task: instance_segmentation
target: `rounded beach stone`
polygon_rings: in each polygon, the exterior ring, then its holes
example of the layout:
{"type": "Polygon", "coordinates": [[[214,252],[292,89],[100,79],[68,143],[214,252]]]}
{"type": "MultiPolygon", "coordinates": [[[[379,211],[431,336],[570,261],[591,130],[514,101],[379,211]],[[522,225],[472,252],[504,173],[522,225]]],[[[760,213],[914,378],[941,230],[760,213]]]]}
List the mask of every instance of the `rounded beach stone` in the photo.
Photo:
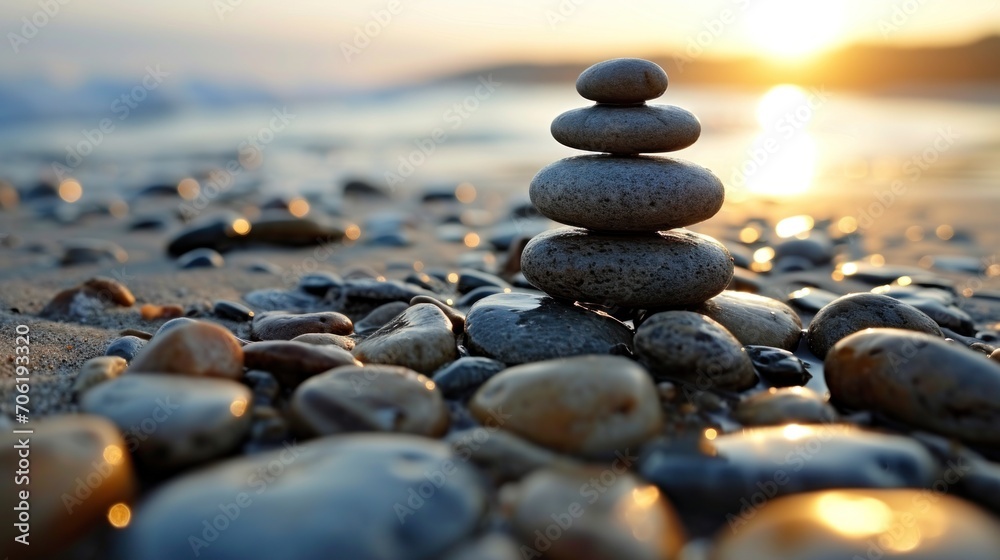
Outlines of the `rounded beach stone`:
{"type": "Polygon", "coordinates": [[[655,387],[648,373],[640,366],[627,358],[615,356],[580,356],[571,358],[538,362],[509,368],[494,376],[479,389],[469,403],[470,410],[481,422],[496,421],[501,427],[531,441],[558,451],[589,456],[604,456],[639,445],[654,436],[662,426],[663,419],[655,387]]]}
{"type": "Polygon", "coordinates": [[[941,329],[930,317],[908,304],[887,296],[870,293],[854,293],[840,297],[821,309],[812,320],[806,335],[806,339],[810,350],[817,356],[823,359],[836,342],[853,333],[870,328],[893,328],[910,330],[939,336],[943,336],[941,329]]]}
{"type": "Polygon", "coordinates": [[[347,335],[353,333],[353,324],[349,318],[342,314],[333,311],[295,314],[279,311],[273,311],[255,315],[251,325],[251,340],[290,340],[303,334],[312,333],[329,333],[341,335],[347,335]]]}
{"type": "Polygon", "coordinates": [[[370,336],[357,344],[353,350],[353,354],[360,362],[396,365],[407,367],[421,373],[430,374],[443,365],[459,357],[451,322],[446,315],[438,306],[428,303],[422,303],[409,307],[370,336]]]}
{"type": "Polygon", "coordinates": [[[1000,443],[1000,365],[975,351],[927,334],[897,329],[872,329],[853,334],[839,341],[828,354],[824,363],[825,378],[834,402],[847,407],[873,410],[913,426],[970,442],[995,446],[1000,443]]]}
{"type": "Polygon", "coordinates": [[[128,372],[176,373],[192,376],[220,377],[230,379],[240,379],[243,374],[243,352],[242,347],[235,337],[225,328],[212,323],[197,321],[191,321],[158,333],[140,352],[130,365],[128,372]]]}
{"type": "Polygon", "coordinates": [[[81,411],[109,418],[123,432],[130,451],[139,463],[151,470],[175,470],[223,456],[237,447],[249,428],[251,393],[246,386],[231,380],[155,374],[125,375],[97,386],[84,393],[80,401],[81,411]]]}
{"type": "Polygon", "coordinates": [[[383,365],[364,366],[344,366],[310,378],[297,388],[292,397],[290,409],[298,431],[307,435],[322,436],[354,431],[380,431],[409,433],[433,437],[444,435],[449,423],[448,409],[441,394],[430,379],[404,367],[383,365]]]}
{"type": "Polygon", "coordinates": [[[459,359],[444,366],[433,374],[432,379],[445,397],[452,399],[464,399],[472,394],[486,381],[504,369],[506,365],[502,362],[488,358],[472,356],[459,359]]]}
{"type": "Polygon", "coordinates": [[[28,547],[13,540],[22,533],[14,524],[19,522],[17,510],[5,514],[8,520],[0,531],[5,543],[3,549],[17,558],[63,558],[60,552],[102,523],[108,523],[109,510],[114,507],[130,507],[136,486],[128,451],[117,427],[105,419],[94,416],[73,414],[51,417],[38,421],[32,420],[33,435],[14,434],[5,429],[1,437],[0,464],[7,474],[0,486],[6,497],[4,502],[14,510],[20,505],[29,526],[28,547]],[[19,483],[18,470],[26,471],[25,480],[30,479],[30,486],[19,483]],[[30,493],[22,506],[20,496],[21,491],[30,493]]]}
{"type": "Polygon", "coordinates": [[[677,158],[643,156],[639,157],[623,157],[603,155],[586,155],[561,159],[541,169],[530,182],[529,194],[532,204],[545,216],[562,224],[604,231],[660,231],[691,225],[709,219],[721,209],[725,195],[723,184],[710,170],[677,158]]]}
{"type": "Polygon", "coordinates": [[[545,296],[525,293],[500,293],[483,298],[472,307],[466,318],[466,345],[472,354],[492,358],[510,365],[585,354],[609,354],[621,347],[630,348],[632,341],[632,331],[613,317],[545,296]]]}
{"type": "Polygon", "coordinates": [[[903,560],[928,560],[942,558],[961,558],[965,560],[985,560],[995,558],[1000,545],[1000,522],[979,508],[961,499],[942,493],[933,494],[934,499],[928,499],[928,489],[869,490],[852,489],[808,493],[787,497],[765,504],[735,530],[731,527],[720,530],[711,554],[712,560],[742,560],[748,558],[768,558],[830,560],[845,558],[891,558],[903,560]]]}
{"type": "Polygon", "coordinates": [[[619,235],[601,234],[578,228],[562,227],[536,236],[527,245],[522,255],[522,272],[529,282],[550,295],[577,301],[637,308],[670,307],[700,303],[722,292],[732,279],[734,265],[730,254],[722,244],[710,237],[681,229],[647,234],[619,235]]]}
{"type": "Polygon", "coordinates": [[[750,293],[726,290],[692,310],[707,316],[721,324],[744,345],[755,345],[775,347],[790,350],[796,349],[801,337],[802,325],[801,320],[795,311],[787,305],[774,299],[750,293]]]}
{"type": "Polygon", "coordinates": [[[670,105],[650,105],[619,107],[606,105],[595,105],[566,111],[554,119],[550,128],[551,135],[563,145],[580,150],[626,155],[631,154],[669,152],[685,148],[695,143],[700,136],[701,124],[693,114],[682,108],[670,105]]]}
{"type": "Polygon", "coordinates": [[[126,369],[128,364],[125,359],[118,356],[99,356],[86,361],[74,380],[73,390],[78,396],[88,389],[101,383],[119,377],[126,369]]]}
{"type": "Polygon", "coordinates": [[[246,368],[271,372],[283,387],[294,388],[307,378],[334,368],[346,365],[361,365],[350,352],[338,347],[330,345],[323,346],[291,341],[276,340],[249,343],[243,349],[246,368]]]}
{"type": "Polygon", "coordinates": [[[708,388],[741,390],[756,385],[757,379],[752,363],[739,341],[720,324],[706,316],[691,311],[667,311],[652,315],[637,330],[634,342],[637,357],[655,375],[682,380],[697,384],[702,389],[708,388]]]}
{"type": "Polygon", "coordinates": [[[420,437],[382,434],[368,434],[326,438],[303,444],[287,443],[283,448],[226,462],[176,479],[156,489],[135,513],[133,523],[125,530],[115,557],[167,560],[197,556],[208,559],[273,557],[288,560],[316,560],[334,557],[361,560],[424,560],[441,557],[477,530],[488,503],[474,468],[454,455],[445,444],[420,437]],[[209,531],[215,524],[227,526],[226,533],[209,531]],[[225,518],[225,511],[239,511],[239,519],[225,518]]]}
{"type": "Polygon", "coordinates": [[[623,104],[634,104],[657,98],[666,91],[668,84],[668,76],[660,66],[650,61],[636,58],[618,58],[604,61],[591,66],[582,72],[576,83],[577,92],[583,97],[600,103],[623,104]]]}
{"type": "Polygon", "coordinates": [[[792,423],[808,424],[813,423],[829,423],[837,420],[837,412],[815,392],[803,387],[793,387],[789,388],[774,389],[749,396],[738,403],[734,412],[735,418],[744,425],[780,425],[792,423]]]}
{"type": "Polygon", "coordinates": [[[659,560],[676,558],[686,540],[682,523],[673,508],[656,487],[628,473],[629,457],[615,459],[610,468],[544,469],[534,472],[508,490],[504,496],[514,532],[522,541],[521,552],[523,558],[532,558],[544,551],[544,557],[553,560],[612,560],[624,558],[641,560],[659,560]]]}

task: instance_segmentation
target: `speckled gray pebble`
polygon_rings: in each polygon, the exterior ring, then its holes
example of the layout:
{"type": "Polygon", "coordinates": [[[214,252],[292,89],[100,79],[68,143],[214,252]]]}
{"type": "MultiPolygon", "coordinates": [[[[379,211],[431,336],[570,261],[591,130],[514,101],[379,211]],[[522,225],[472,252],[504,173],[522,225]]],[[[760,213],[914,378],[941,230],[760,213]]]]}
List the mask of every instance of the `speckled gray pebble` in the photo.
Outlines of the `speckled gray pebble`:
{"type": "Polygon", "coordinates": [[[709,219],[721,209],[725,195],[723,184],[710,170],[680,159],[664,157],[622,157],[603,155],[587,155],[562,159],[547,166],[537,173],[531,182],[529,193],[532,202],[543,215],[560,223],[597,230],[616,231],[661,231],[690,225],[709,219]]]}
{"type": "Polygon", "coordinates": [[[669,152],[685,148],[695,143],[700,136],[701,128],[699,120],[687,110],[671,105],[655,105],[628,107],[619,107],[604,105],[569,110],[556,117],[551,124],[550,132],[557,141],[569,147],[582,150],[618,154],[631,154],[669,152]]]}
{"type": "Polygon", "coordinates": [[[943,333],[933,319],[910,305],[890,297],[871,293],[855,293],[840,297],[821,309],[813,319],[807,332],[807,342],[810,349],[817,357],[824,358],[829,350],[835,343],[851,334],[869,328],[896,328],[921,332],[942,337],[943,333]]]}
{"type": "Polygon", "coordinates": [[[642,308],[669,307],[700,303],[722,292],[731,280],[734,266],[730,255],[723,245],[710,237],[681,229],[664,232],[620,236],[590,232],[579,228],[563,227],[542,234],[530,240],[522,255],[522,272],[531,283],[552,296],[599,304],[611,303],[627,307],[642,308]]]}
{"type": "Polygon", "coordinates": [[[582,72],[576,82],[576,90],[582,97],[602,103],[625,104],[639,103],[662,96],[668,86],[668,76],[662,68],[651,61],[635,58],[619,58],[605,61],[593,65],[582,72]]]}
{"type": "Polygon", "coordinates": [[[720,324],[702,314],[686,311],[667,311],[653,315],[637,329],[634,343],[637,357],[655,376],[664,376],[694,383],[701,389],[746,389],[758,381],[751,362],[739,341],[720,324]]]}
{"type": "Polygon", "coordinates": [[[356,345],[352,352],[357,359],[364,363],[390,364],[404,366],[424,374],[430,374],[446,363],[454,360],[459,356],[451,322],[442,310],[433,304],[424,303],[405,308],[403,312],[384,325],[369,337],[356,345]]]}
{"type": "Polygon", "coordinates": [[[797,348],[801,335],[802,323],[795,311],[782,302],[755,294],[727,290],[692,310],[703,314],[722,324],[729,331],[744,345],[756,345],[769,346],[791,350],[797,348]]]}

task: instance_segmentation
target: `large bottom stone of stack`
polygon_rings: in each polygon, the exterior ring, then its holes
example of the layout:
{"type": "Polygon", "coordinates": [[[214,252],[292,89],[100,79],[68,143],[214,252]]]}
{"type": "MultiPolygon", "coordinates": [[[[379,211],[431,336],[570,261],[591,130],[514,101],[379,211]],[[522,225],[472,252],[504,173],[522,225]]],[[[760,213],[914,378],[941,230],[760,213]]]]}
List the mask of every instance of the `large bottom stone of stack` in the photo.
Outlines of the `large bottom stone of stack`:
{"type": "Polygon", "coordinates": [[[555,297],[584,302],[644,309],[688,305],[702,302],[715,296],[726,288],[733,276],[733,260],[726,248],[713,238],[683,229],[628,235],[603,234],[580,228],[564,227],[545,232],[533,238],[524,249],[521,262],[523,274],[534,286],[555,297]]]}

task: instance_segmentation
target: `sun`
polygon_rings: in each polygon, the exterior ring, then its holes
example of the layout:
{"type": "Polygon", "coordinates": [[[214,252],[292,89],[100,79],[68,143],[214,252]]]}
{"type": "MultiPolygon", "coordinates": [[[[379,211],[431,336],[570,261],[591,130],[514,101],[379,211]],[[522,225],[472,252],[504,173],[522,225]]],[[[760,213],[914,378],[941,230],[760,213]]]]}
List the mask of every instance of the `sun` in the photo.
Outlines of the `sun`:
{"type": "Polygon", "coordinates": [[[749,38],[756,47],[768,55],[786,60],[802,59],[833,46],[841,38],[844,28],[846,11],[845,0],[828,0],[822,1],[800,0],[762,0],[750,4],[746,21],[749,38]]]}

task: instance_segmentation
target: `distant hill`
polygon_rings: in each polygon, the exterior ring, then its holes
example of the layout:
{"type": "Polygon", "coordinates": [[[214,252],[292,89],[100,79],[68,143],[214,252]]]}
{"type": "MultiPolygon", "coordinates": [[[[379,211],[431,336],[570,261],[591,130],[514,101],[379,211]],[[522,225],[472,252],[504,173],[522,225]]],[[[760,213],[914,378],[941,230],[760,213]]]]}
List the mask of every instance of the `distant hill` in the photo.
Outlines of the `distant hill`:
{"type": "MultiPolygon", "coordinates": [[[[881,91],[913,87],[935,87],[951,85],[1000,85],[1000,36],[989,36],[968,44],[951,46],[904,48],[878,45],[856,45],[837,50],[802,64],[784,64],[753,57],[721,59],[706,56],[692,59],[676,56],[654,54],[647,57],[661,64],[672,78],[683,77],[684,83],[711,84],[763,87],[786,82],[840,89],[857,89],[881,91]]],[[[464,80],[492,72],[497,80],[515,82],[562,82],[574,80],[587,64],[510,64],[467,71],[443,77],[441,81],[464,80]]]]}

